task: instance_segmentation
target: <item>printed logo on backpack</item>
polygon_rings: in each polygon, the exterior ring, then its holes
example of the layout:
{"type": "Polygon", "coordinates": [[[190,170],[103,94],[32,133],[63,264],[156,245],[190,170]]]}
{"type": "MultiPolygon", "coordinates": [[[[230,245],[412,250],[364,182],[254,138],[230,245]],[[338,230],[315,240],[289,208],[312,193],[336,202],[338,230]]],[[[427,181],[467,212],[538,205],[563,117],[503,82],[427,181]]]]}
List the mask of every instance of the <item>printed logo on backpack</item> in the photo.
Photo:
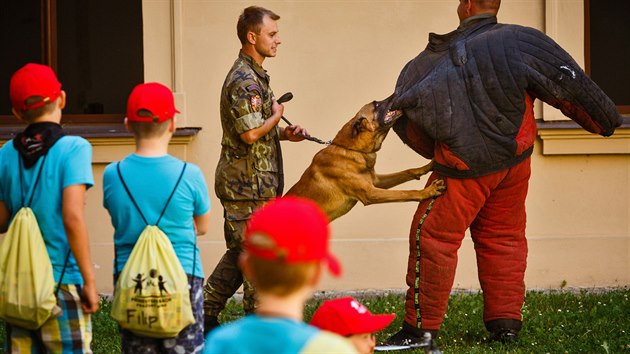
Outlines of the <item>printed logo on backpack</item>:
{"type": "Polygon", "coordinates": [[[174,188],[157,222],[153,225],[149,225],[126,185],[120,173],[119,164],[117,167],[120,179],[131,200],[147,225],[143,230],[117,280],[111,314],[121,327],[143,336],[157,338],[168,338],[177,336],[179,332],[187,326],[195,322],[190,301],[189,288],[187,276],[178,258],[168,237],[159,229],[158,225],[165,211],[180,182],[186,168],[185,164],[174,188]]]}

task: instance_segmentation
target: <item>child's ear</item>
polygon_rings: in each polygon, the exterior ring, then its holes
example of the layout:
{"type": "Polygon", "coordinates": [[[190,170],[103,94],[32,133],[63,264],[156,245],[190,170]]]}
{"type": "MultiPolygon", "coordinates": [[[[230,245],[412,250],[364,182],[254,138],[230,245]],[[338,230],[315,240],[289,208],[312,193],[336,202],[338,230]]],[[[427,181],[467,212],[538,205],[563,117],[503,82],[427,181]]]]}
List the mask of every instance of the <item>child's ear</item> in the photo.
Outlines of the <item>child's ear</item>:
{"type": "Polygon", "coordinates": [[[129,124],[128,118],[126,116],[124,119],[124,125],[126,129],[129,133],[133,133],[133,132],[130,127],[129,124]]]}
{"type": "Polygon", "coordinates": [[[174,116],[169,124],[169,132],[174,133],[176,130],[177,126],[176,117],[174,116]]]}
{"type": "Polygon", "coordinates": [[[19,115],[18,111],[13,108],[11,109],[13,110],[11,110],[14,116],[20,121],[24,121],[24,120],[20,114],[19,115]]]}
{"type": "Polygon", "coordinates": [[[248,253],[244,251],[239,255],[238,262],[239,267],[241,271],[245,277],[246,278],[251,280],[251,270],[249,262],[249,255],[248,253]]]}
{"type": "Polygon", "coordinates": [[[310,282],[310,286],[317,287],[321,280],[322,276],[322,268],[326,266],[323,262],[318,262],[314,268],[312,273],[312,277],[310,282]]]}
{"type": "Polygon", "coordinates": [[[65,108],[66,102],[66,95],[65,91],[61,90],[59,98],[59,108],[61,109],[65,108]]]}

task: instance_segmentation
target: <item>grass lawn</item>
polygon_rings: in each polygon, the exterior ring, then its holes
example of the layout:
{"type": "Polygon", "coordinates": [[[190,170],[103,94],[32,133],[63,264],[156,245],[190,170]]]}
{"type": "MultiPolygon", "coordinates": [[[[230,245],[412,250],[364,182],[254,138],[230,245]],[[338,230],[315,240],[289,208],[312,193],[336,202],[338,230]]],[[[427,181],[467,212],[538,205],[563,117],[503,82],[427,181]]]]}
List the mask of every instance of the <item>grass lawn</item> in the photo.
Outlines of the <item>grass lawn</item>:
{"type": "MultiPolygon", "coordinates": [[[[523,309],[524,323],[519,342],[509,345],[486,342],[487,333],[482,322],[482,295],[477,293],[467,293],[455,294],[450,297],[448,311],[437,343],[443,353],[630,353],[630,288],[622,288],[606,291],[591,291],[571,292],[567,291],[547,292],[528,291],[523,309]]],[[[93,350],[95,354],[120,353],[120,344],[117,325],[109,316],[110,303],[103,301],[102,308],[93,318],[94,333],[93,350]]],[[[377,334],[377,342],[382,341],[397,331],[400,327],[404,310],[403,297],[400,293],[365,297],[355,296],[374,313],[396,313],[397,317],[390,327],[377,334]]],[[[240,318],[243,314],[240,304],[231,299],[226,309],[222,314],[220,320],[226,322],[240,318]]],[[[322,300],[311,300],[305,311],[305,319],[309,320],[315,310],[322,300]]],[[[414,351],[400,351],[394,353],[424,353],[420,350],[414,351]]],[[[1,329],[0,343],[4,341],[4,324],[1,329]]]]}

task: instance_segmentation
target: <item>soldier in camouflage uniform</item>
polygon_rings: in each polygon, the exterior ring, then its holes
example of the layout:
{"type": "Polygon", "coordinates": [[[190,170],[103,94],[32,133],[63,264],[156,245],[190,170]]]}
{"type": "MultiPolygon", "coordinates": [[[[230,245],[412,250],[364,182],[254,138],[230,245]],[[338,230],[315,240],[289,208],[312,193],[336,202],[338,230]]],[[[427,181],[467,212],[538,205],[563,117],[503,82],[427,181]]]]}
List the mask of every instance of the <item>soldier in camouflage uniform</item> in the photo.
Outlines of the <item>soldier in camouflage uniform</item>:
{"type": "Polygon", "coordinates": [[[215,191],[224,208],[224,233],[227,250],[210,276],[204,289],[204,306],[206,331],[210,330],[218,325],[217,317],[229,299],[242,284],[244,289],[243,306],[246,313],[252,312],[256,305],[254,288],[243,276],[238,266],[238,258],[242,248],[241,241],[247,221],[253,212],[267,201],[282,194],[283,184],[282,161],[279,140],[302,141],[307,132],[298,126],[278,127],[284,107],[276,102],[269,84],[269,77],[262,66],[263,59],[275,56],[280,41],[276,22],[280,17],[267,9],[253,6],[245,9],[239,18],[237,30],[242,46],[239,56],[227,76],[222,89],[220,105],[221,122],[223,131],[221,154],[215,174],[215,191]]]}

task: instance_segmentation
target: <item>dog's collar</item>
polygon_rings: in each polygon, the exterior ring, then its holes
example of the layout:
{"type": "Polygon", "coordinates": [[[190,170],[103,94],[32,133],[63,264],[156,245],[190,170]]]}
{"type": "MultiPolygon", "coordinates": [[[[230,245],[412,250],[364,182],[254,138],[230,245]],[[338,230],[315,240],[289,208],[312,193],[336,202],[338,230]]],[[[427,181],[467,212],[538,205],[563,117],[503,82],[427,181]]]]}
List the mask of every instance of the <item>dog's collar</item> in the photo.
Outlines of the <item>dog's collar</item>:
{"type": "Polygon", "coordinates": [[[337,144],[333,141],[332,141],[327,145],[332,145],[348,150],[356,152],[368,154],[372,153],[376,153],[376,152],[369,150],[371,151],[366,151],[355,149],[345,146],[338,144],[337,144]]]}

